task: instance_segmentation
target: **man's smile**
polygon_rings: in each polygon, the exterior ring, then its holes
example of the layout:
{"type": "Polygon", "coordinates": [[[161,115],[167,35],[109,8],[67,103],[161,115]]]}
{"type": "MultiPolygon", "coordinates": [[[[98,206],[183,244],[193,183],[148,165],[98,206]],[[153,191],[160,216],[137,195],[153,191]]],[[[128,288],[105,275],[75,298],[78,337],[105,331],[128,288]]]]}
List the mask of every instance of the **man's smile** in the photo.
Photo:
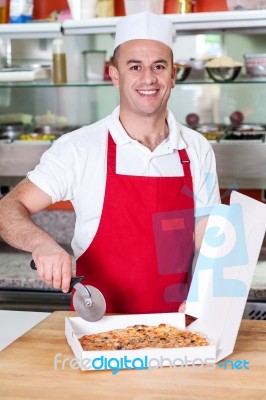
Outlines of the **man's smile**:
{"type": "Polygon", "coordinates": [[[138,93],[142,95],[152,95],[156,94],[159,90],[137,90],[138,93]]]}

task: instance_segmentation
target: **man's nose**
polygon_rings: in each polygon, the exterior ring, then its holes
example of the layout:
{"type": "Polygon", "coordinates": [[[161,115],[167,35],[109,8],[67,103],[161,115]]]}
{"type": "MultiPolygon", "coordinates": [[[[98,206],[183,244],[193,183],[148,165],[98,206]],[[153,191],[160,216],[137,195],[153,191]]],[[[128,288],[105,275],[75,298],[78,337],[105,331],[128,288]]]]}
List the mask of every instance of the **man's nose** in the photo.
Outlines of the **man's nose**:
{"type": "Polygon", "coordinates": [[[157,82],[157,77],[155,71],[152,69],[148,68],[143,70],[142,78],[143,82],[144,83],[148,85],[152,84],[156,82],[157,82]]]}

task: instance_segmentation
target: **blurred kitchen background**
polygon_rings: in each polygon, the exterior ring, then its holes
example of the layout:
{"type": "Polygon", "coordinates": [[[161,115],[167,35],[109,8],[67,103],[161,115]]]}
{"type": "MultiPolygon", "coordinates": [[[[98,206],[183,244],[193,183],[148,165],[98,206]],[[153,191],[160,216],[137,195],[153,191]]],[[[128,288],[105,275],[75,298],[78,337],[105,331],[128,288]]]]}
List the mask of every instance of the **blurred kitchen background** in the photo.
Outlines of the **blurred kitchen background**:
{"type": "MultiPolygon", "coordinates": [[[[24,33],[23,29],[17,35],[6,27],[11,25],[0,24],[0,197],[4,195],[25,176],[28,170],[36,165],[41,155],[60,135],[84,125],[92,123],[109,114],[119,102],[118,94],[108,79],[107,71],[112,55],[115,22],[103,24],[99,22],[99,28],[86,33],[86,21],[77,21],[72,34],[62,34],[61,26],[68,9],[67,1],[35,2],[34,18],[44,25],[48,18],[55,18],[50,24],[56,24],[54,37],[48,35],[45,26],[42,34],[24,33]],[[53,80],[53,42],[56,37],[62,39],[66,58],[67,82],[55,86],[53,80]],[[105,62],[101,81],[89,81],[87,73],[88,66],[84,61],[84,51],[105,51],[105,62]],[[28,73],[34,70],[40,73],[39,78],[31,80],[28,73]],[[17,73],[24,79],[20,82],[17,73]],[[7,77],[7,67],[11,74],[7,77]],[[58,20],[61,11],[62,20],[58,20]]],[[[193,14],[184,16],[191,29],[178,29],[174,47],[174,62],[191,67],[185,81],[177,81],[168,106],[180,123],[187,124],[187,114],[196,114],[199,119],[197,128],[210,140],[216,155],[218,172],[222,194],[233,187],[260,201],[266,202],[266,155],[265,150],[266,118],[265,105],[266,72],[260,77],[247,75],[244,54],[266,54],[266,23],[261,21],[266,10],[261,10],[261,20],[253,9],[249,15],[256,17],[251,25],[244,19],[245,10],[237,22],[229,22],[229,28],[219,28],[219,24],[224,27],[226,19],[222,13],[216,27],[211,26],[205,13],[214,16],[217,12],[228,12],[228,3],[222,0],[216,1],[199,0],[193,3],[193,14]],[[204,67],[207,61],[224,55],[243,64],[239,75],[233,82],[220,83],[211,80],[204,67]],[[230,117],[236,110],[243,114],[242,130],[237,130],[230,117]],[[197,28],[202,19],[202,28],[197,28]]],[[[68,309],[71,297],[49,288],[39,280],[36,274],[29,266],[31,255],[14,249],[0,240],[0,308],[26,309],[38,311],[50,311],[56,309],[68,309]]],[[[71,253],[71,241],[74,229],[75,217],[70,202],[57,204],[35,216],[34,221],[45,229],[71,253]]],[[[255,303],[266,302],[266,244],[264,243],[249,299],[255,303]]],[[[171,15],[177,12],[178,1],[165,0],[164,12],[171,15]]],[[[125,14],[124,1],[114,1],[114,17],[125,14]]],[[[224,197],[223,202],[228,202],[228,196],[224,197]]]]}

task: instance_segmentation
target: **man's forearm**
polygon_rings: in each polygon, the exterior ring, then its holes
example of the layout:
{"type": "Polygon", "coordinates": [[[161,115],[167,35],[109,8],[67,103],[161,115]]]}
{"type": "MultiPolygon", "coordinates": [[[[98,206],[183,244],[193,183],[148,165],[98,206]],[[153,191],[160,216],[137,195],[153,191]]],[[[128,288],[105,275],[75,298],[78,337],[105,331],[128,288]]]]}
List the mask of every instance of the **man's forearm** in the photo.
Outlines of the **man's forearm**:
{"type": "Polygon", "coordinates": [[[46,232],[39,227],[33,222],[29,213],[25,206],[19,201],[13,199],[5,200],[5,198],[0,201],[0,235],[7,243],[16,248],[26,251],[31,252],[43,241],[49,241],[54,242],[54,239],[46,232]]]}

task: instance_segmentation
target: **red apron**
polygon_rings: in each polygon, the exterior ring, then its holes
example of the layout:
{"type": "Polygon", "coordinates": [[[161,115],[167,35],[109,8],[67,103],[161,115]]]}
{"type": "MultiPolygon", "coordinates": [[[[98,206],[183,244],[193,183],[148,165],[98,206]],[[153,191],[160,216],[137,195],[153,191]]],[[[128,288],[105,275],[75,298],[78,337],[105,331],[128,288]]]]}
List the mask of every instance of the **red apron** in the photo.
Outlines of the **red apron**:
{"type": "Polygon", "coordinates": [[[104,295],[107,305],[107,313],[145,313],[176,312],[181,302],[186,299],[191,278],[191,271],[194,248],[193,234],[194,230],[194,204],[193,195],[188,196],[184,193],[193,193],[193,187],[189,160],[185,150],[179,150],[177,154],[177,163],[182,162],[184,172],[184,176],[178,177],[150,177],[121,175],[116,173],[116,146],[109,132],[108,137],[107,172],[106,187],[102,213],[98,229],[92,242],[88,248],[77,260],[77,275],[83,275],[87,278],[83,283],[97,287],[104,295]]]}

